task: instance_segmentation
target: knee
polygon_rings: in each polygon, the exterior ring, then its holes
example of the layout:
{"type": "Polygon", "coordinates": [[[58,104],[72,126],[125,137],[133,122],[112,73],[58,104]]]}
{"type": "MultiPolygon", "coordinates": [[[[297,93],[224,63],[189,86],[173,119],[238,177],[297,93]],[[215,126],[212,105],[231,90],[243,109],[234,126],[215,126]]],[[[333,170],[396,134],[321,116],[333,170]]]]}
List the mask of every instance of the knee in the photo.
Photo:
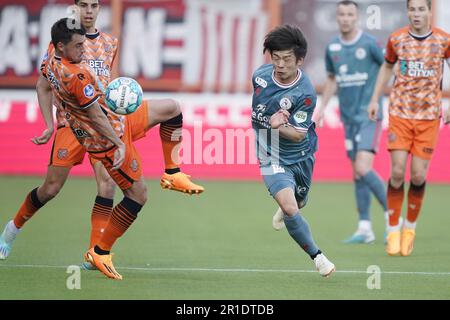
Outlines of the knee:
{"type": "Polygon", "coordinates": [[[298,213],[299,208],[298,207],[296,204],[281,204],[280,207],[284,214],[289,215],[287,216],[292,216],[298,213]]]}
{"type": "Polygon", "coordinates": [[[355,170],[354,174],[354,178],[358,179],[359,178],[364,176],[369,172],[371,168],[368,166],[366,164],[357,162],[355,165],[354,170],[355,170]]]}
{"type": "Polygon", "coordinates": [[[116,185],[114,181],[110,176],[105,176],[107,177],[102,177],[98,182],[98,195],[104,198],[113,199],[114,197],[115,191],[115,187],[116,185]]]}
{"type": "Polygon", "coordinates": [[[132,192],[127,194],[126,196],[137,202],[143,206],[147,201],[148,200],[147,191],[147,187],[144,183],[140,183],[139,185],[134,188],[132,192]]]}
{"type": "Polygon", "coordinates": [[[414,185],[418,186],[421,185],[425,182],[426,176],[425,178],[425,173],[420,171],[413,171],[411,174],[411,181],[414,185]]]}
{"type": "Polygon", "coordinates": [[[178,116],[180,113],[181,115],[181,109],[180,105],[178,101],[173,99],[168,99],[168,105],[166,111],[170,119],[171,118],[178,116]]]}
{"type": "Polygon", "coordinates": [[[393,165],[391,174],[391,178],[398,181],[398,180],[402,180],[403,182],[405,172],[405,168],[401,165],[393,165]]]}

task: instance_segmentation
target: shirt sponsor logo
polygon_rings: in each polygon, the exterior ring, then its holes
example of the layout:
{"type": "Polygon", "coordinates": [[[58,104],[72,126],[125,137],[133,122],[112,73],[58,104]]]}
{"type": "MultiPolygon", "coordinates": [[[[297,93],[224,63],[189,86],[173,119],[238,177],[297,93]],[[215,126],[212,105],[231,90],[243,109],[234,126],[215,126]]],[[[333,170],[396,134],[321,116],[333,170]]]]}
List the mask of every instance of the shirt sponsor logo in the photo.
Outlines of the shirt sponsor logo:
{"type": "Polygon", "coordinates": [[[400,71],[401,75],[412,77],[423,77],[427,78],[434,77],[435,75],[435,70],[431,69],[426,69],[425,67],[425,63],[420,61],[411,61],[401,60],[400,63],[400,71]]]}
{"type": "Polygon", "coordinates": [[[332,52],[336,52],[342,50],[342,45],[338,43],[333,43],[335,44],[331,44],[329,47],[329,50],[332,52]]]}

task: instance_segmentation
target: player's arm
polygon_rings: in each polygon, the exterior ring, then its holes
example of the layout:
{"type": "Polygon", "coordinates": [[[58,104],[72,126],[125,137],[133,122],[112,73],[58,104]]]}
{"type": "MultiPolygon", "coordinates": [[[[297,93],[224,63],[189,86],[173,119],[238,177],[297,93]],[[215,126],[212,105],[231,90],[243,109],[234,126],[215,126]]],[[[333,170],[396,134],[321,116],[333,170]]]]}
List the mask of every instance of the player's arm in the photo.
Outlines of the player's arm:
{"type": "Polygon", "coordinates": [[[393,74],[393,70],[394,64],[388,63],[389,62],[384,62],[380,69],[378,74],[376,83],[369,106],[368,110],[369,118],[375,121],[377,117],[379,107],[380,107],[378,102],[388,82],[391,78],[393,74]]]}
{"type": "MultiPolygon", "coordinates": [[[[444,113],[444,124],[450,124],[450,107],[448,107],[446,111],[444,113]]],[[[447,62],[449,69],[450,67],[450,57],[446,60],[447,62]]],[[[449,56],[450,54],[450,45],[449,47],[449,56]]]]}
{"type": "Polygon", "coordinates": [[[306,132],[300,132],[291,126],[290,127],[289,122],[290,113],[286,110],[281,109],[275,113],[271,116],[270,121],[271,128],[279,130],[279,134],[284,138],[294,142],[300,142],[306,137],[306,132]]]}
{"type": "Polygon", "coordinates": [[[323,122],[324,112],[332,96],[336,93],[337,85],[336,79],[334,74],[330,73],[329,73],[322,92],[322,97],[321,102],[319,106],[315,112],[313,116],[313,121],[316,122],[319,127],[323,127],[323,122]]]}
{"type": "Polygon", "coordinates": [[[125,145],[122,141],[116,134],[113,129],[108,119],[102,110],[97,101],[92,104],[86,110],[88,116],[92,122],[93,126],[95,130],[114,144],[118,148],[115,154],[115,160],[113,164],[113,169],[118,169],[122,164],[125,158],[125,145]]]}
{"type": "Polygon", "coordinates": [[[40,74],[36,85],[36,89],[40,111],[44,119],[46,125],[46,129],[42,133],[40,136],[36,136],[30,140],[37,145],[47,143],[50,139],[53,134],[54,130],[54,122],[53,115],[52,98],[53,98],[51,86],[45,77],[41,74],[40,74]]]}

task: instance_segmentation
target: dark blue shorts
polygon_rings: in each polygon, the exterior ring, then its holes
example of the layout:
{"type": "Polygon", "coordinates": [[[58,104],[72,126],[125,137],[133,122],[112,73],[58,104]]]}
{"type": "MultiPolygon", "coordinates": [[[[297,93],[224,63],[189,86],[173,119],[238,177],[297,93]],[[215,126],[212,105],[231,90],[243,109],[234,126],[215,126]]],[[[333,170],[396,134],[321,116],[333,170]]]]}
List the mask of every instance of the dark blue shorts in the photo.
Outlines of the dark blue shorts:
{"type": "Polygon", "coordinates": [[[294,192],[297,202],[303,202],[306,204],[310,187],[315,160],[314,154],[311,156],[297,163],[290,165],[274,165],[260,168],[266,187],[273,198],[281,190],[285,188],[291,188],[294,192]]]}

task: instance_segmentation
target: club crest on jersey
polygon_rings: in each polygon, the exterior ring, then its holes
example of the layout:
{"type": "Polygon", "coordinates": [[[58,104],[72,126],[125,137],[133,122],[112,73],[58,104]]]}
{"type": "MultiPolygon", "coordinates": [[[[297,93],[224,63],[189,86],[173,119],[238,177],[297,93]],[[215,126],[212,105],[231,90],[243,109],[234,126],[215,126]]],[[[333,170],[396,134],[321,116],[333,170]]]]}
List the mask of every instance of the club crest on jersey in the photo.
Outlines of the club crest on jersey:
{"type": "Polygon", "coordinates": [[[299,111],[294,114],[294,120],[299,124],[305,122],[307,119],[307,113],[303,111],[299,111]]]}
{"type": "Polygon", "coordinates": [[[288,97],[284,97],[280,100],[279,104],[281,108],[281,109],[285,110],[289,110],[292,106],[292,103],[288,97]]]}
{"type": "Polygon", "coordinates": [[[94,96],[94,91],[95,93],[94,87],[90,84],[89,84],[85,86],[83,90],[84,91],[84,95],[88,98],[90,98],[94,96]]]}
{"type": "Polygon", "coordinates": [[[264,88],[268,87],[267,86],[267,82],[263,79],[259,77],[256,77],[255,80],[256,83],[260,86],[264,88]]]}
{"type": "Polygon", "coordinates": [[[358,48],[355,53],[356,58],[360,60],[362,60],[366,58],[367,54],[365,49],[363,48],[358,48]]]}

